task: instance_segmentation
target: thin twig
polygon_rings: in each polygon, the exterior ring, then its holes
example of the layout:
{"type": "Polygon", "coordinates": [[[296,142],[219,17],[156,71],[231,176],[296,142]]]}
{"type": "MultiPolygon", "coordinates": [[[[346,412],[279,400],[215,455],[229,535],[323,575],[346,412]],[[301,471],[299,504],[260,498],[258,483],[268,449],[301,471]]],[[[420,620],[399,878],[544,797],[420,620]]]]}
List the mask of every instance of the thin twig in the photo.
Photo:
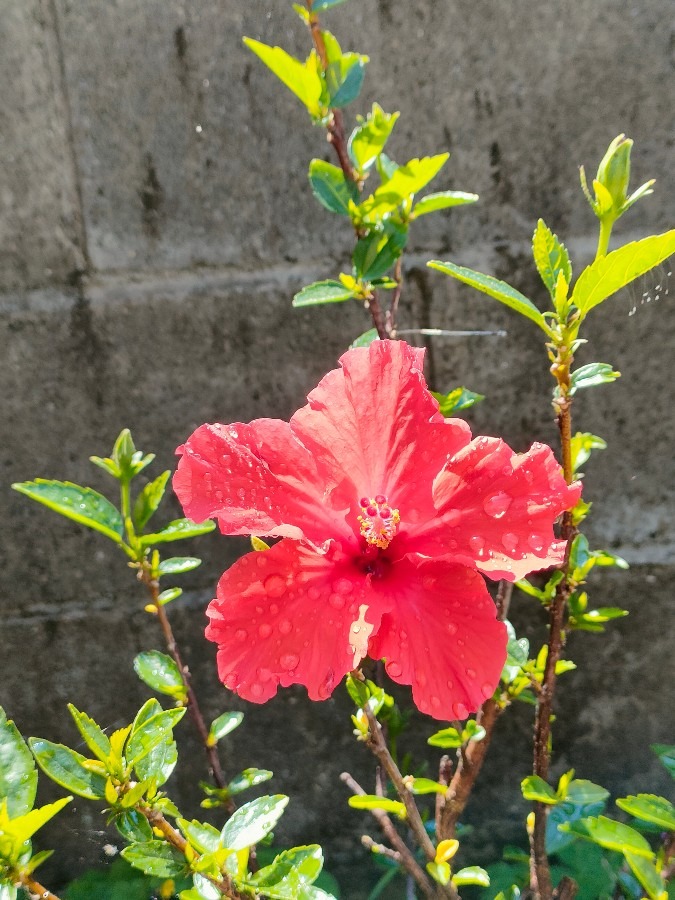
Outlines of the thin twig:
{"type": "MultiPolygon", "coordinates": [[[[370,809],[371,813],[378,823],[388,841],[399,855],[401,864],[416,882],[426,897],[434,897],[434,890],[431,882],[396,829],[390,817],[383,809],[370,809]]],[[[340,777],[355,795],[365,795],[366,791],[361,787],[349,773],[343,772],[340,777]]]]}
{"type": "Polygon", "coordinates": [[[23,874],[19,876],[19,881],[21,885],[31,898],[39,898],[39,900],[59,900],[58,896],[43,886],[42,884],[35,880],[29,875],[23,874]]]}
{"type": "MultiPolygon", "coordinates": [[[[139,576],[149,591],[153,606],[163,633],[168,651],[179,669],[187,693],[188,705],[188,711],[195,725],[205,749],[208,760],[210,773],[216,786],[221,789],[227,786],[218,755],[217,748],[209,743],[209,733],[194,690],[191,683],[191,674],[188,666],[184,663],[165,610],[159,600],[160,589],[158,581],[152,578],[150,571],[144,566],[140,571],[139,576]]],[[[230,799],[224,807],[232,813],[236,805],[230,799]]]]}
{"type": "Polygon", "coordinates": [[[364,847],[375,854],[385,856],[401,865],[401,853],[390,848],[383,844],[375,842],[369,835],[362,835],[361,842],[364,847]]]}

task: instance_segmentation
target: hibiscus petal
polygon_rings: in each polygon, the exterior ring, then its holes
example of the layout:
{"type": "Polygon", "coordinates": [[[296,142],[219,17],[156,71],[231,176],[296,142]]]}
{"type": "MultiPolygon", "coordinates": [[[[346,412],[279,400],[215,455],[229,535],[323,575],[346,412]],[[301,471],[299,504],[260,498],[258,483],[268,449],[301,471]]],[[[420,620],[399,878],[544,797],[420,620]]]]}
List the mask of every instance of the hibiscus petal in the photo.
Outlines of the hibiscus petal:
{"type": "Polygon", "coordinates": [[[383,615],[379,631],[371,642],[370,655],[376,658],[386,657],[386,671],[393,680],[401,684],[411,684],[414,702],[420,711],[438,719],[464,719],[493,694],[499,680],[506,656],[507,633],[504,624],[496,620],[496,610],[481,575],[469,568],[438,560],[416,563],[410,560],[399,560],[393,568],[391,576],[382,587],[393,600],[392,613],[383,615]]]}
{"type": "Polygon", "coordinates": [[[435,513],[431,490],[433,481],[449,456],[468,443],[471,435],[468,425],[460,419],[445,420],[439,412],[437,403],[427,389],[423,373],[424,351],[402,342],[377,340],[368,347],[350,350],[340,358],[341,368],[328,373],[308,398],[308,404],[291,417],[291,428],[337,485],[344,480],[345,496],[349,497],[354,515],[359,498],[384,495],[391,506],[400,510],[402,530],[408,522],[423,522],[435,513]]]}
{"type": "Polygon", "coordinates": [[[566,542],[554,539],[553,526],[558,516],[577,502],[581,492],[581,483],[566,484],[560,466],[549,447],[536,442],[526,454],[515,454],[502,440],[480,436],[450,459],[434,484],[434,498],[438,508],[438,517],[408,536],[405,547],[399,546],[399,552],[414,552],[429,556],[443,555],[447,558],[475,568],[495,579],[517,580],[534,571],[562,564],[566,542]]]}
{"type": "Polygon", "coordinates": [[[249,424],[207,424],[198,428],[178,451],[182,456],[173,479],[173,487],[188,516],[200,522],[208,518],[216,518],[222,531],[227,534],[248,534],[307,539],[318,546],[331,537],[350,537],[352,533],[345,525],[345,513],[331,508],[325,497],[331,486],[324,473],[320,473],[309,451],[296,439],[287,423],[271,419],[258,419],[249,424]]]}
{"type": "Polygon", "coordinates": [[[219,645],[217,657],[219,675],[224,684],[246,700],[261,703],[275,695],[278,687],[298,683],[306,686],[311,700],[326,700],[346,673],[355,667],[365,653],[368,636],[379,627],[382,612],[389,608],[386,599],[376,596],[370,588],[368,577],[354,567],[350,557],[334,547],[322,555],[291,540],[283,540],[266,551],[247,554],[226,571],[218,583],[217,598],[207,607],[210,620],[205,636],[219,645]]]}

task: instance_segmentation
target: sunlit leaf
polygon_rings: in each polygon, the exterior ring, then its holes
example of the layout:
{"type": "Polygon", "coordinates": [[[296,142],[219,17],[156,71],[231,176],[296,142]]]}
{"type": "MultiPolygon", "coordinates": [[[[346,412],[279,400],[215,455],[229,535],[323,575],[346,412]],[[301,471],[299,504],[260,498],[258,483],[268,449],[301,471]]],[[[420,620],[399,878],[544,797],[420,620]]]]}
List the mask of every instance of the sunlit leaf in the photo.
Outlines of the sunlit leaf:
{"type": "Polygon", "coordinates": [[[579,821],[560,826],[560,828],[578,837],[584,838],[610,850],[615,850],[623,853],[630,852],[649,859],[654,859],[654,853],[645,838],[632,827],[603,816],[585,818],[579,821]]]}
{"type": "Polygon", "coordinates": [[[173,521],[159,531],[151,534],[143,535],[140,539],[143,546],[150,546],[155,544],[190,538],[209,533],[215,529],[216,525],[212,520],[207,520],[201,523],[196,523],[189,519],[184,518],[173,521]]]}
{"type": "Polygon", "coordinates": [[[675,831],[675,807],[665,798],[651,794],[641,794],[616,800],[616,805],[626,812],[635,817],[655,824],[669,831],[675,831]]]}
{"type": "Polygon", "coordinates": [[[400,818],[405,819],[407,814],[405,806],[402,802],[375,795],[354,795],[349,798],[348,802],[350,807],[363,810],[378,809],[394,814],[400,818]]]}
{"type": "Polygon", "coordinates": [[[221,835],[221,846],[234,851],[242,850],[257,843],[271,831],[281,817],[288,802],[289,797],[282,795],[272,795],[258,798],[235,811],[222,830],[221,835]]]}
{"type": "Polygon", "coordinates": [[[351,299],[355,296],[353,291],[345,287],[341,282],[332,280],[327,280],[311,284],[294,295],[292,305],[295,307],[329,303],[342,302],[351,299]]]}
{"type": "Polygon", "coordinates": [[[521,783],[521,790],[523,797],[527,800],[534,801],[550,805],[554,805],[558,803],[560,799],[552,787],[548,784],[540,777],[536,775],[532,775],[525,778],[521,783]]]}
{"type": "Polygon", "coordinates": [[[640,883],[645,889],[652,900],[666,900],[667,896],[666,886],[660,874],[651,861],[647,860],[642,856],[627,850],[624,855],[632,871],[640,883]]]}
{"type": "Polygon", "coordinates": [[[412,211],[410,218],[415,219],[427,214],[444,209],[475,203],[479,200],[478,194],[458,191],[445,191],[430,194],[425,196],[416,203],[412,211]]]}
{"type": "Polygon", "coordinates": [[[148,875],[164,878],[176,877],[184,873],[186,869],[186,859],[166,841],[153,840],[144,842],[136,842],[124,848],[121,852],[122,857],[132,866],[148,875]]]}
{"type": "Polygon", "coordinates": [[[133,520],[137,530],[141,531],[147,523],[159,506],[164,495],[167,482],[171,472],[168,470],[159,475],[157,478],[145,485],[138,495],[134,505],[133,514],[133,520]]]}
{"type": "Polygon", "coordinates": [[[12,484],[14,489],[68,518],[104,534],[117,543],[121,543],[124,535],[124,528],[121,514],[105,497],[92,489],[71,483],[37,478],[33,481],[12,484]]]}
{"type": "Polygon", "coordinates": [[[45,774],[67,790],[84,798],[95,800],[104,798],[106,780],[99,772],[93,771],[88,765],[89,761],[80,754],[63,745],[54,743],[43,739],[29,738],[29,745],[38,764],[45,774]]]}
{"type": "Polygon", "coordinates": [[[178,700],[185,701],[187,697],[187,688],[177,664],[171,657],[158,651],[153,650],[143,652],[137,655],[134,660],[134,668],[139,678],[154,690],[170,696],[178,700]]]}
{"type": "Polygon", "coordinates": [[[312,159],[309,168],[309,181],[315,197],[326,209],[332,212],[345,215],[349,215],[349,201],[358,202],[358,189],[354,183],[346,179],[342,169],[332,164],[319,159],[312,159]]]}
{"type": "Polygon", "coordinates": [[[68,708],[82,737],[89,748],[101,761],[106,761],[110,755],[111,751],[111,747],[110,740],[94,720],[86,714],[77,710],[73,704],[68,704],[68,708]]]}
{"type": "Polygon", "coordinates": [[[243,38],[244,44],[261,59],[264,64],[298,97],[312,116],[318,116],[320,112],[320,101],[322,90],[322,83],[316,68],[310,64],[299,61],[277,46],[272,47],[251,38],[243,38]]]}
{"type": "Polygon", "coordinates": [[[7,812],[11,818],[28,812],[34,804],[37,787],[37,773],[32,755],[12,720],[8,720],[4,711],[0,706],[0,798],[7,800],[7,812]]]}
{"type": "Polygon", "coordinates": [[[572,270],[567,250],[557,237],[546,225],[543,220],[539,219],[534,233],[532,247],[535,264],[543,282],[553,297],[555,292],[559,274],[562,273],[568,286],[572,279],[572,270]]]}

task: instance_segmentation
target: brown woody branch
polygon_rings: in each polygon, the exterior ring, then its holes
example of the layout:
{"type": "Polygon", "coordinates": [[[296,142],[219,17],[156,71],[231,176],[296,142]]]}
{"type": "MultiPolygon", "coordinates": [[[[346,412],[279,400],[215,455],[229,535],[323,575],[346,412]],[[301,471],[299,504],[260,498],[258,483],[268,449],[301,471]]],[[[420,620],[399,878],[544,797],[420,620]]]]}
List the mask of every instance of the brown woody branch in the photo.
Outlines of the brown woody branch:
{"type": "Polygon", "coordinates": [[[33,900],[55,900],[59,900],[58,896],[46,888],[39,882],[34,879],[29,875],[21,874],[18,879],[20,884],[33,900]]]}

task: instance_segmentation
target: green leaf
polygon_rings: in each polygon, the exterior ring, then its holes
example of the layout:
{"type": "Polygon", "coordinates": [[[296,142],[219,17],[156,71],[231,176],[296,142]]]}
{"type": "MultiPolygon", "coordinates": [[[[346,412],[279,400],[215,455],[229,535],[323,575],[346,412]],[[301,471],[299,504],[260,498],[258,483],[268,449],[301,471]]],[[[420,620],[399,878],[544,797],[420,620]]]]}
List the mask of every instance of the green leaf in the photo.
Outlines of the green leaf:
{"type": "Polygon", "coordinates": [[[90,456],[89,458],[91,462],[116,479],[119,479],[121,474],[119,467],[111,458],[103,458],[96,456],[90,456]]]}
{"type": "MultiPolygon", "coordinates": [[[[273,887],[278,890],[287,887],[291,887],[288,883],[292,879],[292,888],[297,891],[302,887],[310,885],[318,878],[323,866],[323,859],[322,848],[318,845],[314,844],[290,849],[279,854],[271,864],[262,868],[250,879],[250,883],[259,888],[273,887]]],[[[266,890],[261,892],[266,896],[271,896],[266,890]]]]}
{"type": "Polygon", "coordinates": [[[145,817],[135,809],[130,809],[116,817],[115,822],[116,827],[123,838],[130,843],[139,842],[150,842],[153,838],[152,828],[145,817]]]}
{"type": "Polygon", "coordinates": [[[179,587],[174,587],[162,591],[158,596],[158,602],[160,606],[166,605],[181,596],[183,592],[183,589],[179,587]]]}
{"type": "Polygon", "coordinates": [[[427,743],[432,746],[446,749],[449,748],[459,748],[463,742],[462,737],[458,730],[452,727],[448,727],[437,732],[427,739],[427,743]]]}
{"type": "Polygon", "coordinates": [[[264,770],[256,768],[247,768],[228,783],[227,790],[230,795],[236,795],[250,788],[266,781],[273,777],[273,772],[269,770],[264,770]]]}
{"type": "Polygon", "coordinates": [[[355,100],[360,93],[364,78],[366,65],[369,61],[369,57],[356,53],[347,53],[342,55],[337,59],[329,61],[325,74],[329,97],[329,104],[331,108],[342,108],[355,100]]]}
{"type": "Polygon", "coordinates": [[[367,171],[373,164],[382,151],[388,139],[399,116],[398,111],[391,114],[386,114],[378,104],[374,102],[371,112],[354,130],[349,138],[348,149],[349,155],[357,169],[362,173],[367,171]]]}
{"type": "Polygon", "coordinates": [[[550,330],[544,317],[530,300],[514,288],[504,282],[490,276],[447,262],[432,260],[427,265],[432,268],[457,279],[471,286],[504,304],[537,324],[546,334],[550,335],[550,330]]]}
{"type": "Polygon", "coordinates": [[[319,159],[312,159],[309,168],[309,179],[314,196],[329,211],[344,215],[349,215],[349,202],[358,202],[358,188],[353,182],[347,181],[342,170],[334,165],[319,159]]]}
{"type": "Polygon", "coordinates": [[[163,878],[169,878],[178,876],[184,873],[186,869],[186,862],[184,857],[168,843],[160,840],[153,840],[133,843],[122,850],[121,855],[131,866],[142,871],[147,875],[163,878]]]}
{"type": "Polygon", "coordinates": [[[593,450],[604,450],[607,446],[606,442],[601,438],[590,433],[584,433],[578,432],[571,438],[571,452],[573,471],[576,472],[587,462],[593,450]]]}
{"type": "Polygon", "coordinates": [[[571,284],[572,276],[572,269],[567,250],[557,237],[546,225],[543,220],[539,219],[534,233],[532,247],[535,264],[544,284],[554,297],[559,274],[562,273],[567,284],[571,284]]]}
{"type": "Polygon", "coordinates": [[[100,774],[88,767],[89,761],[80,754],[63,745],[54,743],[43,739],[29,738],[29,745],[38,764],[48,777],[69,791],[87,799],[103,799],[105,795],[105,787],[106,779],[100,774]]]}
{"type": "Polygon", "coordinates": [[[603,803],[609,798],[609,792],[602,787],[590,781],[583,779],[575,779],[569,784],[565,798],[566,802],[574,803],[576,805],[582,805],[603,803]]]}
{"type": "Polygon", "coordinates": [[[213,721],[210,727],[208,741],[209,745],[213,746],[220,740],[239,726],[244,718],[244,713],[236,711],[231,711],[224,713],[213,721]]]}
{"type": "Polygon", "coordinates": [[[317,117],[321,114],[320,100],[322,92],[322,82],[315,65],[312,64],[312,56],[304,64],[293,57],[280,47],[276,46],[272,47],[250,38],[243,38],[244,44],[261,59],[264,64],[296,95],[305,106],[311,115],[317,117]]]}
{"type": "Polygon", "coordinates": [[[211,520],[207,520],[201,523],[196,523],[190,519],[182,518],[171,522],[158,532],[144,535],[140,537],[141,544],[145,547],[160,543],[170,542],[194,537],[209,533],[214,530],[216,526],[215,522],[211,520]]]}
{"type": "Polygon", "coordinates": [[[38,478],[33,481],[12,484],[14,489],[66,517],[102,533],[118,544],[123,541],[124,529],[121,513],[105,497],[92,489],[71,483],[38,478]]]}
{"type": "Polygon", "coordinates": [[[490,883],[490,879],[488,873],[482,868],[478,866],[472,866],[461,869],[452,876],[452,882],[455,886],[470,885],[478,885],[482,887],[489,887],[490,883]]]}
{"type": "Polygon", "coordinates": [[[76,709],[73,704],[68,704],[68,708],[82,737],[89,748],[102,762],[106,762],[111,753],[111,746],[110,741],[107,736],[93,719],[76,709]]]}
{"type": "Polygon", "coordinates": [[[521,790],[523,797],[527,800],[539,802],[550,805],[554,805],[559,802],[559,798],[553,788],[540,777],[536,775],[525,777],[521,783],[521,790]]]}
{"type": "Polygon", "coordinates": [[[314,0],[312,7],[312,12],[317,13],[325,11],[330,9],[346,1],[344,0],[314,0]]]}
{"type": "Polygon", "coordinates": [[[667,895],[666,886],[660,874],[652,863],[640,855],[627,851],[624,855],[632,871],[640,883],[645,889],[652,900],[667,900],[667,895]]]}
{"type": "Polygon", "coordinates": [[[431,157],[415,158],[404,165],[396,168],[388,179],[370,196],[359,205],[360,218],[362,222],[374,225],[393,212],[404,202],[408,200],[435,177],[448,159],[449,154],[445,153],[431,157]]]}
{"type": "Polygon", "coordinates": [[[380,339],[376,328],[372,328],[362,334],[353,341],[350,345],[350,349],[353,349],[357,347],[367,347],[374,341],[380,339]]]}
{"type": "Polygon", "coordinates": [[[447,786],[428,778],[414,778],[408,786],[410,791],[414,794],[418,795],[431,794],[429,793],[445,794],[447,790],[447,786]]]}
{"type": "Polygon", "coordinates": [[[675,778],[675,745],[652,744],[650,747],[653,752],[657,755],[661,762],[673,778],[675,778]]]}
{"type": "Polygon", "coordinates": [[[219,849],[220,845],[220,831],[207,823],[202,823],[197,820],[188,821],[179,817],[177,823],[181,830],[192,845],[199,853],[212,853],[219,849]]]}
{"type": "Polygon", "coordinates": [[[463,387],[459,387],[446,394],[431,392],[439,403],[439,410],[442,415],[447,418],[459,412],[469,408],[485,399],[485,396],[471,391],[463,387]]]}
{"type": "Polygon", "coordinates": [[[119,434],[114,444],[111,456],[122,476],[129,478],[133,476],[134,472],[134,458],[137,452],[129,429],[125,428],[119,434]]]}
{"type": "Polygon", "coordinates": [[[585,818],[579,821],[559,826],[562,830],[595,843],[609,850],[615,850],[622,853],[630,852],[649,859],[654,859],[654,854],[645,838],[638,832],[629,826],[603,816],[585,818]]]}
{"type": "Polygon", "coordinates": [[[7,826],[3,826],[3,833],[11,837],[15,846],[15,854],[13,854],[15,860],[25,848],[23,845],[48,821],[74,798],[67,797],[11,819],[7,826]]]}
{"type": "Polygon", "coordinates": [[[0,798],[6,799],[8,815],[12,818],[28,812],[34,804],[37,788],[37,773],[32,755],[12,720],[8,720],[4,711],[0,706],[0,798]]]}
{"type": "Polygon", "coordinates": [[[187,698],[187,688],[178,666],[171,657],[158,651],[153,650],[143,652],[137,655],[134,660],[134,668],[138,677],[154,690],[184,702],[187,698]]]}
{"type": "Polygon", "coordinates": [[[458,191],[445,191],[430,194],[421,199],[414,207],[410,216],[411,220],[436,211],[448,208],[475,203],[480,199],[477,194],[458,191]]]}
{"type": "Polygon", "coordinates": [[[271,795],[261,797],[247,804],[235,811],[222,830],[221,835],[221,846],[234,851],[242,850],[257,843],[271,831],[281,817],[288,802],[289,797],[282,795],[271,795]]]}
{"type": "Polygon", "coordinates": [[[471,741],[478,742],[484,739],[486,732],[485,728],[477,723],[475,719],[468,719],[462,733],[463,742],[471,741]]]}
{"type": "Polygon", "coordinates": [[[615,381],[620,376],[620,372],[614,371],[610,364],[596,363],[591,363],[581,367],[575,371],[571,373],[570,384],[571,382],[570,396],[577,392],[576,391],[598,385],[615,381]]]}
{"type": "Polygon", "coordinates": [[[352,257],[354,267],[359,278],[365,281],[379,278],[387,272],[402,253],[407,239],[407,233],[399,229],[390,229],[383,232],[372,232],[367,236],[358,240],[352,257]]]}
{"type": "MultiPolygon", "coordinates": [[[[172,738],[173,729],[183,717],[186,711],[185,707],[160,711],[150,715],[150,711],[156,708],[151,699],[141,709],[135,718],[126,748],[125,757],[129,766],[134,767],[150,753],[154,748],[172,738]]],[[[142,775],[142,780],[151,777],[154,773],[142,775]]]]}
{"type": "MultiPolygon", "coordinates": [[[[142,780],[154,779],[158,787],[164,784],[174,769],[178,759],[176,743],[170,730],[161,741],[145,756],[138,761],[135,767],[138,777],[142,780]]],[[[155,716],[163,712],[161,705],[154,697],[146,702],[137,715],[133,727],[139,728],[155,716]]]]}
{"type": "Polygon", "coordinates": [[[168,470],[159,475],[157,478],[145,485],[138,495],[135,502],[133,512],[133,519],[135,526],[138,531],[142,530],[159,506],[164,495],[167,482],[170,476],[171,472],[168,470]]]}
{"type": "Polygon", "coordinates": [[[182,574],[193,570],[200,566],[202,561],[201,559],[192,557],[174,557],[161,561],[158,567],[159,576],[182,574]]]}
{"type": "Polygon", "coordinates": [[[13,885],[6,882],[0,882],[0,900],[17,900],[17,888],[13,885]]]}
{"type": "Polygon", "coordinates": [[[605,256],[601,256],[581,273],[575,285],[571,300],[584,316],[593,308],[636,279],[662,263],[675,252],[675,229],[663,234],[650,236],[639,241],[629,243],[605,256]]]}
{"type": "Polygon", "coordinates": [[[295,307],[299,307],[320,304],[342,302],[354,298],[355,295],[353,291],[345,287],[341,282],[333,280],[326,280],[314,283],[304,288],[294,296],[292,304],[295,307]]]}
{"type": "Polygon", "coordinates": [[[450,865],[446,862],[430,861],[426,863],[426,869],[433,879],[439,883],[444,885],[449,883],[451,872],[450,865]]]}
{"type": "Polygon", "coordinates": [[[347,800],[350,807],[363,810],[378,809],[395,815],[404,820],[407,815],[405,806],[402,802],[375,795],[354,795],[347,800]]]}
{"type": "Polygon", "coordinates": [[[655,824],[669,831],[675,831],[675,807],[665,798],[651,794],[641,794],[616,800],[616,805],[624,811],[635,817],[655,824]]]}

